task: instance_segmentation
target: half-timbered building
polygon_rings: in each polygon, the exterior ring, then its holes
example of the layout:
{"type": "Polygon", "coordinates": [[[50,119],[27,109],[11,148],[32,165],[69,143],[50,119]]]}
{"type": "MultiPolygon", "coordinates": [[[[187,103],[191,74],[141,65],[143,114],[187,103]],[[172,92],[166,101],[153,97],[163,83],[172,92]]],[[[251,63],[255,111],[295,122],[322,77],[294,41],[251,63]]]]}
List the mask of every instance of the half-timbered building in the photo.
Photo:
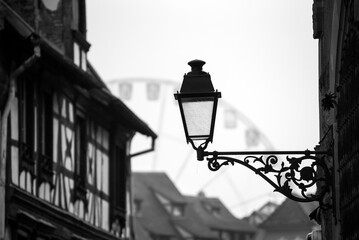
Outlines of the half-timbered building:
{"type": "Polygon", "coordinates": [[[86,13],[84,0],[4,0],[0,0],[0,113],[1,117],[0,168],[0,239],[18,240],[27,239],[74,239],[116,239],[129,236],[129,226],[127,204],[129,200],[130,146],[133,136],[137,133],[148,136],[153,145],[156,134],[140,119],[118,99],[114,97],[86,58],[90,45],[86,39],[86,13]]]}

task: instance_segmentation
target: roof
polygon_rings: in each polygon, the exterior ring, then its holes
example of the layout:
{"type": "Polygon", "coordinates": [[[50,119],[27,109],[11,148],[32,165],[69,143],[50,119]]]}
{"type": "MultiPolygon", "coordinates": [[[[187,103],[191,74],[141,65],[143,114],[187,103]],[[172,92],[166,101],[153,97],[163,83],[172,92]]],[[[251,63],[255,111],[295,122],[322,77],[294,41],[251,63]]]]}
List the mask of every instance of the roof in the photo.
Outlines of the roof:
{"type": "Polygon", "coordinates": [[[166,173],[162,172],[137,172],[133,174],[134,179],[137,183],[138,180],[144,184],[150,189],[154,192],[157,193],[170,200],[177,203],[186,203],[186,198],[182,195],[166,173]]]}
{"type": "Polygon", "coordinates": [[[224,230],[234,232],[240,232],[253,233],[257,230],[247,222],[234,217],[218,198],[210,198],[203,196],[183,196],[178,190],[166,173],[158,172],[137,172],[133,174],[133,193],[134,199],[142,201],[141,208],[141,215],[135,218],[138,224],[148,231],[151,232],[164,235],[177,234],[180,232],[185,232],[198,238],[204,239],[218,239],[218,232],[212,230],[224,230]],[[164,207],[157,198],[156,194],[164,197],[174,203],[183,204],[185,208],[183,216],[174,216],[167,212],[164,207]],[[216,210],[216,216],[211,212],[211,208],[216,210]]]}
{"type": "Polygon", "coordinates": [[[224,205],[218,198],[201,196],[188,196],[187,199],[192,210],[191,212],[195,214],[204,222],[206,226],[214,230],[224,230],[240,232],[255,232],[256,228],[248,223],[247,221],[236,218],[224,205]]]}
{"type": "Polygon", "coordinates": [[[315,209],[319,206],[317,202],[298,202],[298,203],[302,209],[305,213],[305,214],[309,216],[315,209]]]}
{"type": "Polygon", "coordinates": [[[252,224],[257,225],[261,223],[271,215],[278,206],[278,204],[270,201],[268,201],[257,210],[252,212],[250,215],[244,218],[252,224]]]}
{"type": "Polygon", "coordinates": [[[276,232],[266,233],[265,236],[260,240],[302,240],[306,239],[307,234],[311,231],[295,231],[293,232],[276,232]]]}
{"type": "Polygon", "coordinates": [[[118,122],[122,123],[123,125],[140,133],[151,137],[155,139],[158,136],[149,128],[147,124],[140,119],[121,101],[113,95],[110,92],[103,81],[96,72],[92,65],[88,63],[88,67],[87,71],[84,71],[74,64],[74,62],[59,51],[49,42],[37,34],[32,27],[28,24],[14,11],[3,1],[0,1],[0,13],[5,19],[7,24],[9,24],[20,36],[23,40],[40,47],[41,54],[39,63],[51,66],[69,79],[70,82],[81,87],[87,93],[89,97],[100,102],[104,107],[106,109],[117,118],[118,122]]]}
{"type": "Polygon", "coordinates": [[[193,202],[190,201],[187,206],[185,212],[185,216],[182,218],[173,219],[175,224],[191,234],[192,235],[197,237],[198,238],[216,239],[218,238],[218,234],[210,229],[199,215],[194,210],[193,202]]]}
{"type": "Polygon", "coordinates": [[[163,195],[167,196],[171,196],[171,198],[175,198],[176,195],[181,199],[183,198],[175,187],[169,179],[166,174],[162,173],[133,173],[132,183],[133,195],[134,199],[141,201],[141,216],[134,216],[134,224],[140,225],[135,228],[142,228],[150,233],[158,235],[171,236],[176,236],[177,234],[173,226],[170,221],[170,217],[166,210],[161,204],[156,197],[155,193],[160,190],[163,195]]]}
{"type": "Polygon", "coordinates": [[[135,236],[136,237],[132,239],[145,240],[152,240],[152,239],[148,231],[145,230],[145,229],[139,221],[138,218],[133,218],[133,228],[135,236]]]}
{"type": "Polygon", "coordinates": [[[260,223],[260,228],[268,230],[283,230],[287,231],[292,230],[308,229],[309,230],[317,224],[313,221],[310,221],[308,214],[313,211],[319,205],[316,203],[304,203],[296,202],[287,198],[261,225],[260,223]]]}

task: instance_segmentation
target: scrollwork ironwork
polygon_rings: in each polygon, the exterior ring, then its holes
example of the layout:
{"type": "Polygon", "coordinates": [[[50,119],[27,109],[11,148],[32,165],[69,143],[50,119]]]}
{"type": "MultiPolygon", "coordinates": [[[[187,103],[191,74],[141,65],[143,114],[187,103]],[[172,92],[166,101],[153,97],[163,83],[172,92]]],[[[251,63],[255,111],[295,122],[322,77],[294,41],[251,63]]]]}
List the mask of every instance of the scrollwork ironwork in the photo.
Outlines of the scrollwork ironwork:
{"type": "Polygon", "coordinates": [[[323,199],[325,194],[329,192],[330,178],[330,173],[324,161],[325,159],[309,154],[309,151],[295,152],[294,154],[300,154],[303,156],[297,157],[293,157],[288,155],[283,159],[274,154],[262,155],[264,153],[259,153],[257,156],[253,154],[245,156],[234,153],[229,155],[238,155],[243,157],[241,158],[227,157],[228,153],[212,152],[205,152],[204,155],[206,156],[208,163],[208,168],[213,171],[218,171],[221,167],[231,165],[240,164],[250,169],[260,176],[274,187],[274,191],[280,192],[287,197],[293,200],[301,202],[307,202],[318,201],[321,208],[327,208],[331,207],[329,203],[324,203],[323,199]]]}

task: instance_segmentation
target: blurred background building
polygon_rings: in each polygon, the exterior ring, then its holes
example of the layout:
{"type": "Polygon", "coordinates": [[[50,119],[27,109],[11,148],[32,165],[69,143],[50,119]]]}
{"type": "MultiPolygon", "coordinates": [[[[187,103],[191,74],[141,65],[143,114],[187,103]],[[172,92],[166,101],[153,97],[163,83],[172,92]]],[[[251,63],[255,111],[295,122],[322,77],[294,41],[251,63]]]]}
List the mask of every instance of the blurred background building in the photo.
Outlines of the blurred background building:
{"type": "MultiPolygon", "coordinates": [[[[206,197],[203,193],[196,196],[185,196],[180,193],[174,184],[166,174],[162,172],[139,172],[133,174],[134,188],[134,219],[135,229],[143,229],[149,237],[139,236],[137,239],[149,240],[154,239],[187,239],[208,240],[213,239],[236,240],[253,240],[256,232],[256,228],[245,220],[241,220],[233,216],[218,198],[214,198],[206,197]]],[[[142,231],[136,231],[140,234],[142,231]]]]}

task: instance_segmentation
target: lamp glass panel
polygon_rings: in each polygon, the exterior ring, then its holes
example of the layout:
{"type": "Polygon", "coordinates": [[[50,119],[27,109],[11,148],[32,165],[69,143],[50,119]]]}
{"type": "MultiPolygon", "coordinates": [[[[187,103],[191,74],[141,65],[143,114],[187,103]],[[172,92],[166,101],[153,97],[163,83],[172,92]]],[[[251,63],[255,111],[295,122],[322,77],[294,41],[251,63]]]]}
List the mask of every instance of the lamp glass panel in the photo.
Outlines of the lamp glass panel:
{"type": "Polygon", "coordinates": [[[187,98],[189,99],[183,98],[182,103],[183,111],[188,133],[189,137],[194,140],[198,140],[207,139],[211,132],[212,121],[212,117],[214,104],[214,97],[207,97],[205,98],[187,98]]]}

